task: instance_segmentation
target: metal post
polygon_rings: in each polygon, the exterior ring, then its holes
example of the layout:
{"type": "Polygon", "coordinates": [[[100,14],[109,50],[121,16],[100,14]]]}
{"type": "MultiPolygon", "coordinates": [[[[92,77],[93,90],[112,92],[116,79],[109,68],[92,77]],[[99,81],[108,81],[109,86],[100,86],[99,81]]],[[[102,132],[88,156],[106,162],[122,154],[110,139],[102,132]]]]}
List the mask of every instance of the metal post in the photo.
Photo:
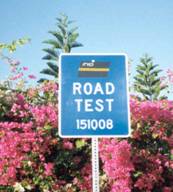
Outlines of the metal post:
{"type": "Polygon", "coordinates": [[[99,138],[96,137],[92,138],[92,168],[93,184],[93,192],[98,192],[100,191],[99,186],[99,156],[98,143],[98,139],[99,138]]]}

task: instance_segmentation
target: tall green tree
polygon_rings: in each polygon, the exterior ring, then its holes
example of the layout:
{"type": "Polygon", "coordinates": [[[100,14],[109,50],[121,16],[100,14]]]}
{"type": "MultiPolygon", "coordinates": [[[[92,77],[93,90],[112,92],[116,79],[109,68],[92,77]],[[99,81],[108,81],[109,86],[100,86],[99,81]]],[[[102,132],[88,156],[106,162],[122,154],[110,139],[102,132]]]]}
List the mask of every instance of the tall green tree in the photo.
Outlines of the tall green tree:
{"type": "MultiPolygon", "coordinates": [[[[72,48],[75,48],[83,46],[81,43],[77,42],[77,39],[79,35],[77,31],[78,29],[78,27],[74,26],[73,27],[74,21],[69,20],[68,16],[64,15],[62,15],[58,18],[57,19],[57,30],[53,31],[49,31],[49,32],[53,37],[54,38],[45,41],[43,41],[51,47],[42,50],[47,53],[46,54],[42,59],[47,61],[47,65],[48,67],[42,70],[41,73],[47,75],[54,76],[52,77],[58,78],[58,60],[60,52],[67,53],[71,52],[72,48]]],[[[40,81],[47,80],[45,79],[41,79],[40,81]]]]}
{"type": "Polygon", "coordinates": [[[158,68],[159,65],[153,63],[153,58],[149,56],[146,54],[145,56],[140,59],[140,63],[141,64],[137,65],[136,71],[137,73],[135,77],[134,78],[134,88],[137,93],[139,93],[139,97],[142,99],[147,100],[154,100],[165,99],[166,97],[162,95],[163,90],[165,90],[167,86],[162,84],[160,77],[160,72],[163,71],[158,68]]]}

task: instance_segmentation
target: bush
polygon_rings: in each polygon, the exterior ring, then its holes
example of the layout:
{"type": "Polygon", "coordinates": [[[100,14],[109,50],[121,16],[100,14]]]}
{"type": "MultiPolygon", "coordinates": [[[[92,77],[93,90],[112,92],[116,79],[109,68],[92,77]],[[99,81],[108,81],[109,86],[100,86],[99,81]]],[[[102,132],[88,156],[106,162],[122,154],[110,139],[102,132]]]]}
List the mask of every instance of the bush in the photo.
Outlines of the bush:
{"type": "Polygon", "coordinates": [[[109,191],[128,192],[171,192],[173,189],[173,102],[165,100],[152,102],[150,101],[146,101],[140,102],[135,99],[131,99],[131,115],[132,137],[127,140],[102,139],[100,143],[100,156],[103,163],[102,167],[107,176],[108,184],[109,191]]]}
{"type": "Polygon", "coordinates": [[[0,132],[0,185],[5,188],[6,191],[11,191],[11,186],[16,191],[67,191],[69,190],[80,191],[90,190],[91,184],[90,140],[82,139],[83,140],[75,139],[61,139],[58,135],[58,108],[57,103],[58,86],[53,82],[49,81],[42,84],[35,88],[31,88],[22,93],[1,90],[1,96],[10,99],[9,106],[4,108],[5,112],[1,113],[0,132]]]}

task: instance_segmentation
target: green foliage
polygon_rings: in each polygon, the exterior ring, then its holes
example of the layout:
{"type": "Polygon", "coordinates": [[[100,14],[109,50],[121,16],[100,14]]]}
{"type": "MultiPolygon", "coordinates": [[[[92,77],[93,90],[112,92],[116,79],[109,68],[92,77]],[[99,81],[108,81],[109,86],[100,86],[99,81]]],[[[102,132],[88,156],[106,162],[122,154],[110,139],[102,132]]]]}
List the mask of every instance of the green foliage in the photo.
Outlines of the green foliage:
{"type": "MultiPolygon", "coordinates": [[[[62,150],[61,148],[57,149],[53,149],[52,158],[56,157],[54,160],[55,165],[55,169],[54,171],[57,176],[61,179],[64,180],[64,179],[69,182],[73,180],[75,176],[76,175],[80,175],[80,171],[78,173],[78,169],[79,170],[83,169],[81,168],[85,166],[86,162],[90,162],[91,154],[91,146],[89,142],[84,142],[81,141],[81,144],[83,145],[73,148],[73,150],[62,150]],[[78,162],[78,163],[75,162],[75,158],[78,162]],[[83,144],[85,143],[85,145],[83,144]]],[[[78,140],[73,140],[74,144],[76,143],[80,144],[78,143],[80,142],[78,138],[78,140]]],[[[50,155],[49,154],[49,159],[51,159],[50,155]]]]}
{"type": "Polygon", "coordinates": [[[0,51],[4,49],[6,49],[10,52],[12,52],[16,51],[18,45],[19,46],[23,46],[24,45],[30,41],[30,39],[25,37],[26,38],[21,38],[17,40],[15,40],[8,44],[4,43],[0,43],[0,51]]]}
{"type": "Polygon", "coordinates": [[[84,140],[79,139],[75,141],[77,142],[74,144],[76,144],[76,148],[79,149],[83,147],[88,143],[84,142],[86,141],[84,140]]]}
{"type": "Polygon", "coordinates": [[[163,86],[161,83],[160,77],[159,75],[162,70],[158,69],[158,67],[159,65],[153,63],[153,59],[146,54],[145,56],[140,59],[140,64],[136,66],[138,67],[136,69],[137,73],[136,76],[134,78],[135,80],[134,85],[135,91],[142,95],[141,99],[148,100],[152,100],[165,99],[165,97],[161,96],[162,91],[166,89],[165,88],[168,86],[163,86]]]}
{"type": "MultiPolygon", "coordinates": [[[[73,48],[80,47],[83,45],[81,43],[77,42],[77,39],[79,35],[77,31],[78,28],[76,27],[70,26],[75,22],[68,19],[68,16],[64,15],[63,15],[59,18],[57,18],[57,30],[53,31],[49,31],[49,32],[53,37],[53,39],[50,39],[43,42],[51,46],[49,47],[51,48],[43,49],[43,51],[47,53],[46,54],[43,58],[43,60],[46,60],[48,68],[42,70],[41,73],[44,74],[58,78],[58,63],[59,53],[62,52],[67,53],[71,52],[72,47],[73,48]]],[[[40,79],[40,82],[45,80],[47,79],[40,79]]]]}
{"type": "Polygon", "coordinates": [[[0,186],[0,191],[9,192],[14,192],[14,191],[13,187],[9,186],[0,186]]]}

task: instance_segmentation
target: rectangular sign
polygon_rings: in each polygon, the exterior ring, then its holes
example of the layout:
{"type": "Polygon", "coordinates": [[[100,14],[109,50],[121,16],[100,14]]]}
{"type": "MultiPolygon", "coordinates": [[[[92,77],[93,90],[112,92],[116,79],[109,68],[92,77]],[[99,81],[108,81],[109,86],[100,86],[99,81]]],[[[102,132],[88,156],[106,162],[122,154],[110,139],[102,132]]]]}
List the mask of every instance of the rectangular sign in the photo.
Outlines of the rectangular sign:
{"type": "Polygon", "coordinates": [[[60,73],[60,79],[59,86],[60,84],[59,103],[59,135],[64,138],[69,137],[128,137],[130,133],[129,106],[127,71],[127,58],[125,54],[60,54],[60,63],[59,67],[60,73]]]}

